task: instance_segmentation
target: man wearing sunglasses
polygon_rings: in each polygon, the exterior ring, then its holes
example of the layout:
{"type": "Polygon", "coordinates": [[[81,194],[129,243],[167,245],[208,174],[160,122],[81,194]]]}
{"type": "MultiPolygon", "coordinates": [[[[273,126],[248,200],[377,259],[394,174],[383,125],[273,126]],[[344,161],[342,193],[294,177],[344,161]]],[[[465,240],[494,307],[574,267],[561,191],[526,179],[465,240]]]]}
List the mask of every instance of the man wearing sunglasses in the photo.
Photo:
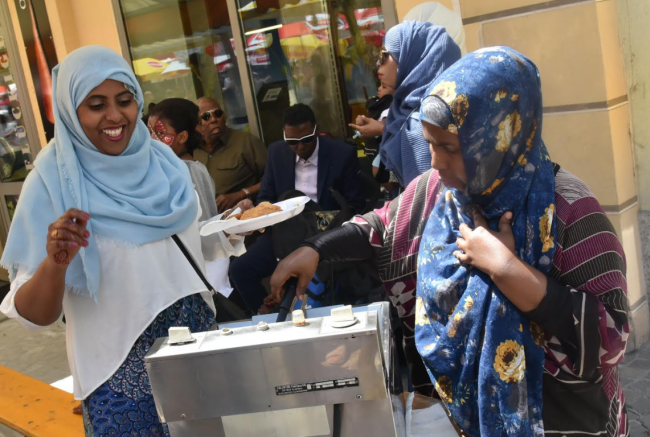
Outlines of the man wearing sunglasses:
{"type": "Polygon", "coordinates": [[[262,177],[266,163],[267,151],[266,147],[261,140],[246,132],[234,130],[226,126],[227,116],[217,101],[210,97],[203,97],[198,100],[200,123],[204,141],[202,148],[197,148],[194,152],[194,158],[205,165],[215,184],[216,200],[219,212],[223,212],[246,198],[255,199],[259,190],[262,177]]]}
{"type": "MultiPolygon", "coordinates": [[[[284,141],[279,141],[269,145],[268,160],[257,201],[277,202],[282,195],[293,190],[302,192],[317,204],[316,208],[325,211],[336,211],[341,209],[329,189],[337,190],[358,213],[362,212],[365,202],[359,179],[360,168],[355,147],[342,142],[318,135],[318,127],[314,113],[308,105],[296,104],[285,111],[283,119],[284,141]]],[[[278,262],[274,252],[271,228],[261,235],[254,244],[247,248],[247,253],[231,262],[230,274],[231,280],[239,292],[249,310],[256,313],[262,305],[267,293],[261,282],[264,278],[271,276],[278,262]]]]}

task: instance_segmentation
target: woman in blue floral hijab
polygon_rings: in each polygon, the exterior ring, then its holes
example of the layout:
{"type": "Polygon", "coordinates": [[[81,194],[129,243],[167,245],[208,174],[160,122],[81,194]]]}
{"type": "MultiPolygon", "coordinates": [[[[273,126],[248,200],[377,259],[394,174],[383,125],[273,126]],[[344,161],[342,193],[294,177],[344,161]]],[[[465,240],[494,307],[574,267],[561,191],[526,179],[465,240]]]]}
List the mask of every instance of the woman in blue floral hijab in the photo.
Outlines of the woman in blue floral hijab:
{"type": "Polygon", "coordinates": [[[438,163],[440,178],[446,188],[434,208],[420,245],[416,311],[416,340],[419,351],[440,394],[456,422],[471,435],[488,435],[496,426],[510,435],[542,435],[542,380],[544,353],[536,333],[540,331],[500,290],[502,283],[497,278],[509,259],[497,250],[480,251],[470,244],[487,239],[472,228],[512,231],[507,246],[529,265],[537,269],[537,275],[526,270],[521,279],[530,282],[527,296],[519,298],[527,304],[541,301],[544,291],[541,278],[550,270],[556,240],[554,168],[541,137],[542,105],[539,75],[535,65],[511,49],[496,48],[466,57],[436,79],[423,102],[421,117],[424,126],[441,130],[451,140],[444,145],[439,138],[429,138],[435,159],[446,160],[450,165],[438,163]],[[464,165],[465,175],[453,168],[453,161],[464,165]],[[445,149],[442,154],[435,154],[435,148],[445,149]]]}
{"type": "Polygon", "coordinates": [[[552,161],[542,140],[543,109],[539,73],[534,64],[520,53],[505,47],[491,47],[469,54],[445,71],[432,83],[420,108],[423,135],[431,151],[431,169],[411,182],[402,195],[378,210],[354,218],[350,224],[315,237],[280,263],[270,282],[276,293],[287,278],[297,275],[299,295],[320,262],[363,260],[375,261],[391,302],[404,322],[413,317],[416,347],[436,390],[452,421],[464,437],[495,436],[590,435],[619,436],[628,434],[625,400],[616,367],[623,358],[629,332],[624,253],[613,228],[597,200],[582,181],[552,161]]]}

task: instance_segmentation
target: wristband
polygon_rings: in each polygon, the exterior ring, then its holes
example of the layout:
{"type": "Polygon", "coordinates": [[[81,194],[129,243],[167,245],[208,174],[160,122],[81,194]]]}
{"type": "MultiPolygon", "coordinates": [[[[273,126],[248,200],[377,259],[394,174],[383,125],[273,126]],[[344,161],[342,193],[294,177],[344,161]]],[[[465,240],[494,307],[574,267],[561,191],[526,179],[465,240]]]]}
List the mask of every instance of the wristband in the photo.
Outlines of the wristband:
{"type": "Polygon", "coordinates": [[[245,194],[245,198],[248,199],[250,196],[250,191],[246,188],[242,188],[242,192],[243,190],[245,194]]]}

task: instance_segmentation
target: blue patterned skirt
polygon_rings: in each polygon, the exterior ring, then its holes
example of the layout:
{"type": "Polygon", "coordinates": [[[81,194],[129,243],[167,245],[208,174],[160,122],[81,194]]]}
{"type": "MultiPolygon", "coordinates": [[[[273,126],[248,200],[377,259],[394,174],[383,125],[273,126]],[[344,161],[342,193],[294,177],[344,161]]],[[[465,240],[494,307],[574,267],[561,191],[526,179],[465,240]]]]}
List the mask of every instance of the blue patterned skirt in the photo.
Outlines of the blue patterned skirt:
{"type": "Polygon", "coordinates": [[[148,376],[145,367],[144,358],[156,339],[168,336],[168,327],[187,326],[193,332],[207,331],[215,322],[215,315],[200,294],[194,294],[179,300],[159,314],[134,344],[126,359],[115,373],[82,402],[85,432],[88,437],[121,436],[154,437],[170,435],[166,425],[159,422],[148,376]]]}

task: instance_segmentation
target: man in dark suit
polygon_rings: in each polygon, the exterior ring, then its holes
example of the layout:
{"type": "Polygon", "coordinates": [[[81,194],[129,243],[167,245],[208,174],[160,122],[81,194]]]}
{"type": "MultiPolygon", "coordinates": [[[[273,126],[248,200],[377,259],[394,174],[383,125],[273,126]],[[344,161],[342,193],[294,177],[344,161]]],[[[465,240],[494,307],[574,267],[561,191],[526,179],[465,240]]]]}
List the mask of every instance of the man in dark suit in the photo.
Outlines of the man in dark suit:
{"type": "MultiPolygon", "coordinates": [[[[356,212],[361,213],[365,203],[359,180],[360,169],[355,148],[345,143],[318,135],[318,129],[314,113],[308,105],[296,104],[285,111],[283,119],[285,140],[272,143],[269,147],[266,167],[258,196],[257,201],[277,202],[280,196],[289,191],[300,191],[317,204],[321,210],[329,211],[342,209],[331,194],[331,189],[336,190],[356,212]]],[[[233,260],[230,267],[231,280],[249,309],[255,314],[261,306],[267,293],[260,281],[272,274],[278,263],[273,247],[272,231],[270,228],[266,233],[262,234],[244,255],[233,260]]]]}

